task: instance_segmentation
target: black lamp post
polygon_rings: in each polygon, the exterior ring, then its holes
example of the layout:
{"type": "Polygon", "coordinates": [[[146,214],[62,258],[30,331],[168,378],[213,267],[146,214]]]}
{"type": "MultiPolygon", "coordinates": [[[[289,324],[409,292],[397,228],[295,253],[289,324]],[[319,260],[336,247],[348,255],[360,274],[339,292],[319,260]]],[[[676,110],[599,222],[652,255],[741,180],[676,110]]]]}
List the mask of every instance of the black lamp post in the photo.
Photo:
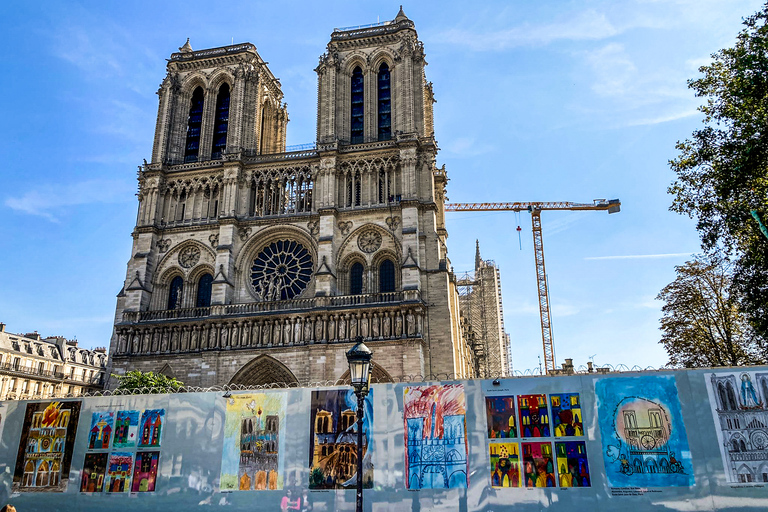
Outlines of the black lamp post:
{"type": "Polygon", "coordinates": [[[363,443],[363,434],[364,400],[368,393],[370,381],[372,352],[363,342],[363,337],[359,336],[355,339],[356,343],[346,354],[349,366],[351,382],[358,400],[357,411],[357,481],[356,512],[362,512],[363,496],[363,481],[362,477],[363,465],[362,447],[363,443]]]}

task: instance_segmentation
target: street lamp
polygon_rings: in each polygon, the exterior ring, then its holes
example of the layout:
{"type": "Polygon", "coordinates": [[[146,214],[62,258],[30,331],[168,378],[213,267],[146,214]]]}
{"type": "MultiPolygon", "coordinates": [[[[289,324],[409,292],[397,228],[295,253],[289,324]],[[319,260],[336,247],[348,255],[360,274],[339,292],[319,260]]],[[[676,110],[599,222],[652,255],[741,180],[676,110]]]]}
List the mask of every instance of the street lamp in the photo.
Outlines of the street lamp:
{"type": "Polygon", "coordinates": [[[363,464],[362,450],[363,440],[363,432],[364,400],[369,391],[371,368],[372,351],[363,343],[363,337],[359,336],[355,339],[356,343],[346,354],[349,366],[351,383],[358,401],[357,408],[357,481],[356,512],[362,512],[363,496],[363,482],[362,478],[363,464]]]}

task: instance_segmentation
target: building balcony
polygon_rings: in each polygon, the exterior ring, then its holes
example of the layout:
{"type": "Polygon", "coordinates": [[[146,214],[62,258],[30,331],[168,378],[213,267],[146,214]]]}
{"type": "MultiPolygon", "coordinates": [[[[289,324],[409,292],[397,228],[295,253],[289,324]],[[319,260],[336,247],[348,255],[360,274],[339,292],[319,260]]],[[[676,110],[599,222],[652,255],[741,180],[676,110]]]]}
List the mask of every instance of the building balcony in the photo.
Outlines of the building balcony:
{"type": "Polygon", "coordinates": [[[0,373],[2,373],[18,377],[49,381],[54,382],[71,382],[79,385],[94,386],[101,386],[103,383],[103,375],[91,378],[87,377],[78,377],[67,375],[61,372],[56,372],[48,370],[40,370],[36,368],[32,368],[23,366],[17,366],[11,363],[0,364],[0,373]]]}

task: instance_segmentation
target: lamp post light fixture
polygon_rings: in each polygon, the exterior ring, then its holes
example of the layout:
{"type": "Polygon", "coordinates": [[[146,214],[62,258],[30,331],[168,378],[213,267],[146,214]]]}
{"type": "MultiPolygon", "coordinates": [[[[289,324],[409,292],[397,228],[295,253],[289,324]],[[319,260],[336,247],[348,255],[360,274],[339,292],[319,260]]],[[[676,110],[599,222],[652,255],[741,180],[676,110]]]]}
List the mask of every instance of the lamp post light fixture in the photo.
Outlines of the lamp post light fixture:
{"type": "Polygon", "coordinates": [[[362,454],[363,436],[364,401],[369,391],[371,373],[372,369],[371,361],[373,353],[363,342],[363,337],[359,336],[355,339],[356,343],[346,354],[349,366],[351,383],[358,401],[357,406],[357,479],[356,512],[362,512],[363,498],[363,481],[362,477],[363,467],[363,458],[362,454]]]}

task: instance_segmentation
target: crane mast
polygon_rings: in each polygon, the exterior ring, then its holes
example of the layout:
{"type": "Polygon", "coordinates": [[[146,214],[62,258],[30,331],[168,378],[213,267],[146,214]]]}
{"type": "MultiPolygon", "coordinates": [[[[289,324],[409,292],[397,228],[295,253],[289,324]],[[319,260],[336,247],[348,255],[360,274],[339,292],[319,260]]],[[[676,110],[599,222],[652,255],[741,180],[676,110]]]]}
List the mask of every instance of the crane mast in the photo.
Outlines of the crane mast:
{"type": "Polygon", "coordinates": [[[540,314],[544,360],[547,373],[555,369],[555,352],[550,310],[547,277],[544,259],[544,254],[541,224],[541,211],[548,210],[587,211],[587,210],[598,211],[607,210],[609,214],[619,212],[621,203],[618,199],[607,200],[603,199],[598,199],[590,203],[560,202],[508,202],[486,203],[445,203],[445,212],[474,211],[527,211],[531,213],[533,242],[540,314]]]}

